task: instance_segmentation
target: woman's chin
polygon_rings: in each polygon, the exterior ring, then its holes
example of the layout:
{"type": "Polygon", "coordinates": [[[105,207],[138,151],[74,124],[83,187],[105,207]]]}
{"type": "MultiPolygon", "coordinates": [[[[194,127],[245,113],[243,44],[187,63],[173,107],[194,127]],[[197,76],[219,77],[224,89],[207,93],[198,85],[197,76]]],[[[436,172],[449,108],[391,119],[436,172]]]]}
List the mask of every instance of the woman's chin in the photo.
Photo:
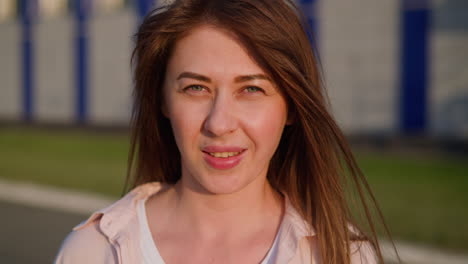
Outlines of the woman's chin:
{"type": "Polygon", "coordinates": [[[209,179],[205,179],[193,180],[197,183],[195,185],[197,190],[207,194],[218,195],[226,195],[235,193],[239,192],[245,188],[250,182],[246,179],[241,179],[227,176],[227,175],[211,177],[207,178],[209,179]]]}

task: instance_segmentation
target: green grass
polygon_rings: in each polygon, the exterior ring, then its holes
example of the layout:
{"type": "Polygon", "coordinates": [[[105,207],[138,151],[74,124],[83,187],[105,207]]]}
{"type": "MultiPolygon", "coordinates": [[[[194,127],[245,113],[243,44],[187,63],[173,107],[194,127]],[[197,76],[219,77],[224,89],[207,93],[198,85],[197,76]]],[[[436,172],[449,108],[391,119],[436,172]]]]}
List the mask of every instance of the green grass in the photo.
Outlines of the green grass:
{"type": "MultiPolygon", "coordinates": [[[[385,154],[387,153],[359,153],[358,159],[379,202],[392,234],[396,239],[410,241],[468,253],[468,158],[450,159],[446,157],[385,154]]],[[[11,180],[25,181],[56,186],[64,188],[94,192],[117,197],[121,194],[125,177],[128,146],[128,136],[123,133],[100,133],[89,131],[63,131],[23,128],[1,128],[0,133],[0,178],[11,180]]]]}
{"type": "Polygon", "coordinates": [[[378,154],[380,155],[360,154],[358,159],[380,205],[394,238],[432,245],[457,251],[468,253],[468,158],[454,158],[427,156],[420,157],[413,155],[378,154]]]}
{"type": "Polygon", "coordinates": [[[79,132],[29,129],[8,129],[2,128],[0,132],[0,177],[5,179],[31,182],[56,186],[66,188],[99,193],[118,197],[122,192],[126,171],[127,152],[129,147],[127,135],[104,133],[79,132]]]}

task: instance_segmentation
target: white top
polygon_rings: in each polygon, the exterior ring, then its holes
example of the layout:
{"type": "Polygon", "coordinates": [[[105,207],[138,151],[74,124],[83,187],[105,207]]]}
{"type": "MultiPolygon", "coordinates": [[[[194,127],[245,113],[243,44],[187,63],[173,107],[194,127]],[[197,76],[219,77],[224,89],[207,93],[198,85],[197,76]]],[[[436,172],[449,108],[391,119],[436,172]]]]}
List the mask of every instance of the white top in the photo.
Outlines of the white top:
{"type": "MultiPolygon", "coordinates": [[[[143,258],[145,264],[165,264],[165,263],[160,254],[152,237],[147,218],[145,206],[146,199],[143,199],[138,202],[137,209],[137,216],[139,224],[140,236],[140,245],[141,251],[143,258]]],[[[276,257],[278,249],[278,243],[277,243],[280,231],[278,231],[272,246],[269,250],[266,256],[260,264],[273,264],[276,257]]]]}
{"type": "MultiPolygon", "coordinates": [[[[55,264],[113,264],[158,263],[158,261],[152,262],[151,255],[158,255],[147,224],[146,231],[142,232],[139,228],[144,228],[145,225],[140,224],[139,218],[145,222],[147,217],[138,217],[139,211],[140,200],[144,200],[171,185],[154,182],[139,185],[119,200],[105,208],[95,212],[85,221],[75,227],[62,244],[55,260],[55,264]],[[143,244],[149,245],[152,250],[143,250],[151,254],[142,253],[143,244]],[[149,235],[146,239],[141,237],[149,235]],[[150,242],[141,243],[145,240],[150,242]]],[[[292,205],[286,194],[284,200],[285,211],[283,217],[275,243],[268,256],[263,263],[272,264],[282,264],[286,263],[293,264],[322,264],[315,229],[307,223],[292,205]]],[[[364,241],[350,241],[351,264],[377,264],[376,254],[370,242],[364,241]]],[[[354,227],[350,224],[350,232],[356,232],[354,227]]],[[[159,264],[163,262],[159,255],[159,264]]],[[[143,201],[142,207],[145,213],[143,201]]]]}

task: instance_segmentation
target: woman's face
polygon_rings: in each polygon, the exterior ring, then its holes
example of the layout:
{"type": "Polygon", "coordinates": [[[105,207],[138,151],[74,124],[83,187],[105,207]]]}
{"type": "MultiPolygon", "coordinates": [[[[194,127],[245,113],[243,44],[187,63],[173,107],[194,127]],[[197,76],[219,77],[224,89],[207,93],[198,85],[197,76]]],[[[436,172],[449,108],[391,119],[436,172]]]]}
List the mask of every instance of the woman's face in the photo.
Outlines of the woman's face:
{"type": "Polygon", "coordinates": [[[168,64],[164,86],[164,100],[163,113],[170,119],[175,139],[181,154],[182,174],[182,181],[199,191],[215,194],[225,194],[237,192],[255,182],[265,182],[269,162],[277,147],[287,119],[287,108],[285,100],[275,85],[260,67],[249,56],[241,45],[229,33],[212,26],[204,25],[196,28],[177,42],[168,64]]]}

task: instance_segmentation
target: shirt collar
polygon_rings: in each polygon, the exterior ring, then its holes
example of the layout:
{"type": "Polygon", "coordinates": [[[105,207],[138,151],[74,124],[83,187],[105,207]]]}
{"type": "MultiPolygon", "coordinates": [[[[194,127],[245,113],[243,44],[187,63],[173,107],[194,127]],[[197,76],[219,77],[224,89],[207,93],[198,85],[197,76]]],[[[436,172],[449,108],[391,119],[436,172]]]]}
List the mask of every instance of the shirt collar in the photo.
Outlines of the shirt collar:
{"type": "MultiPolygon", "coordinates": [[[[100,220],[99,225],[101,231],[112,242],[124,236],[130,236],[138,232],[132,232],[133,225],[128,224],[137,217],[137,207],[138,201],[145,199],[167,187],[167,185],[156,182],[152,182],[138,186],[119,200],[113,204],[92,214],[87,220],[74,228],[75,231],[81,229],[95,221],[100,220]]],[[[315,236],[315,230],[304,220],[291,203],[287,195],[284,195],[285,205],[285,212],[278,232],[278,242],[279,244],[277,257],[279,261],[276,263],[286,263],[295,255],[300,242],[307,237],[315,236]]]]}

